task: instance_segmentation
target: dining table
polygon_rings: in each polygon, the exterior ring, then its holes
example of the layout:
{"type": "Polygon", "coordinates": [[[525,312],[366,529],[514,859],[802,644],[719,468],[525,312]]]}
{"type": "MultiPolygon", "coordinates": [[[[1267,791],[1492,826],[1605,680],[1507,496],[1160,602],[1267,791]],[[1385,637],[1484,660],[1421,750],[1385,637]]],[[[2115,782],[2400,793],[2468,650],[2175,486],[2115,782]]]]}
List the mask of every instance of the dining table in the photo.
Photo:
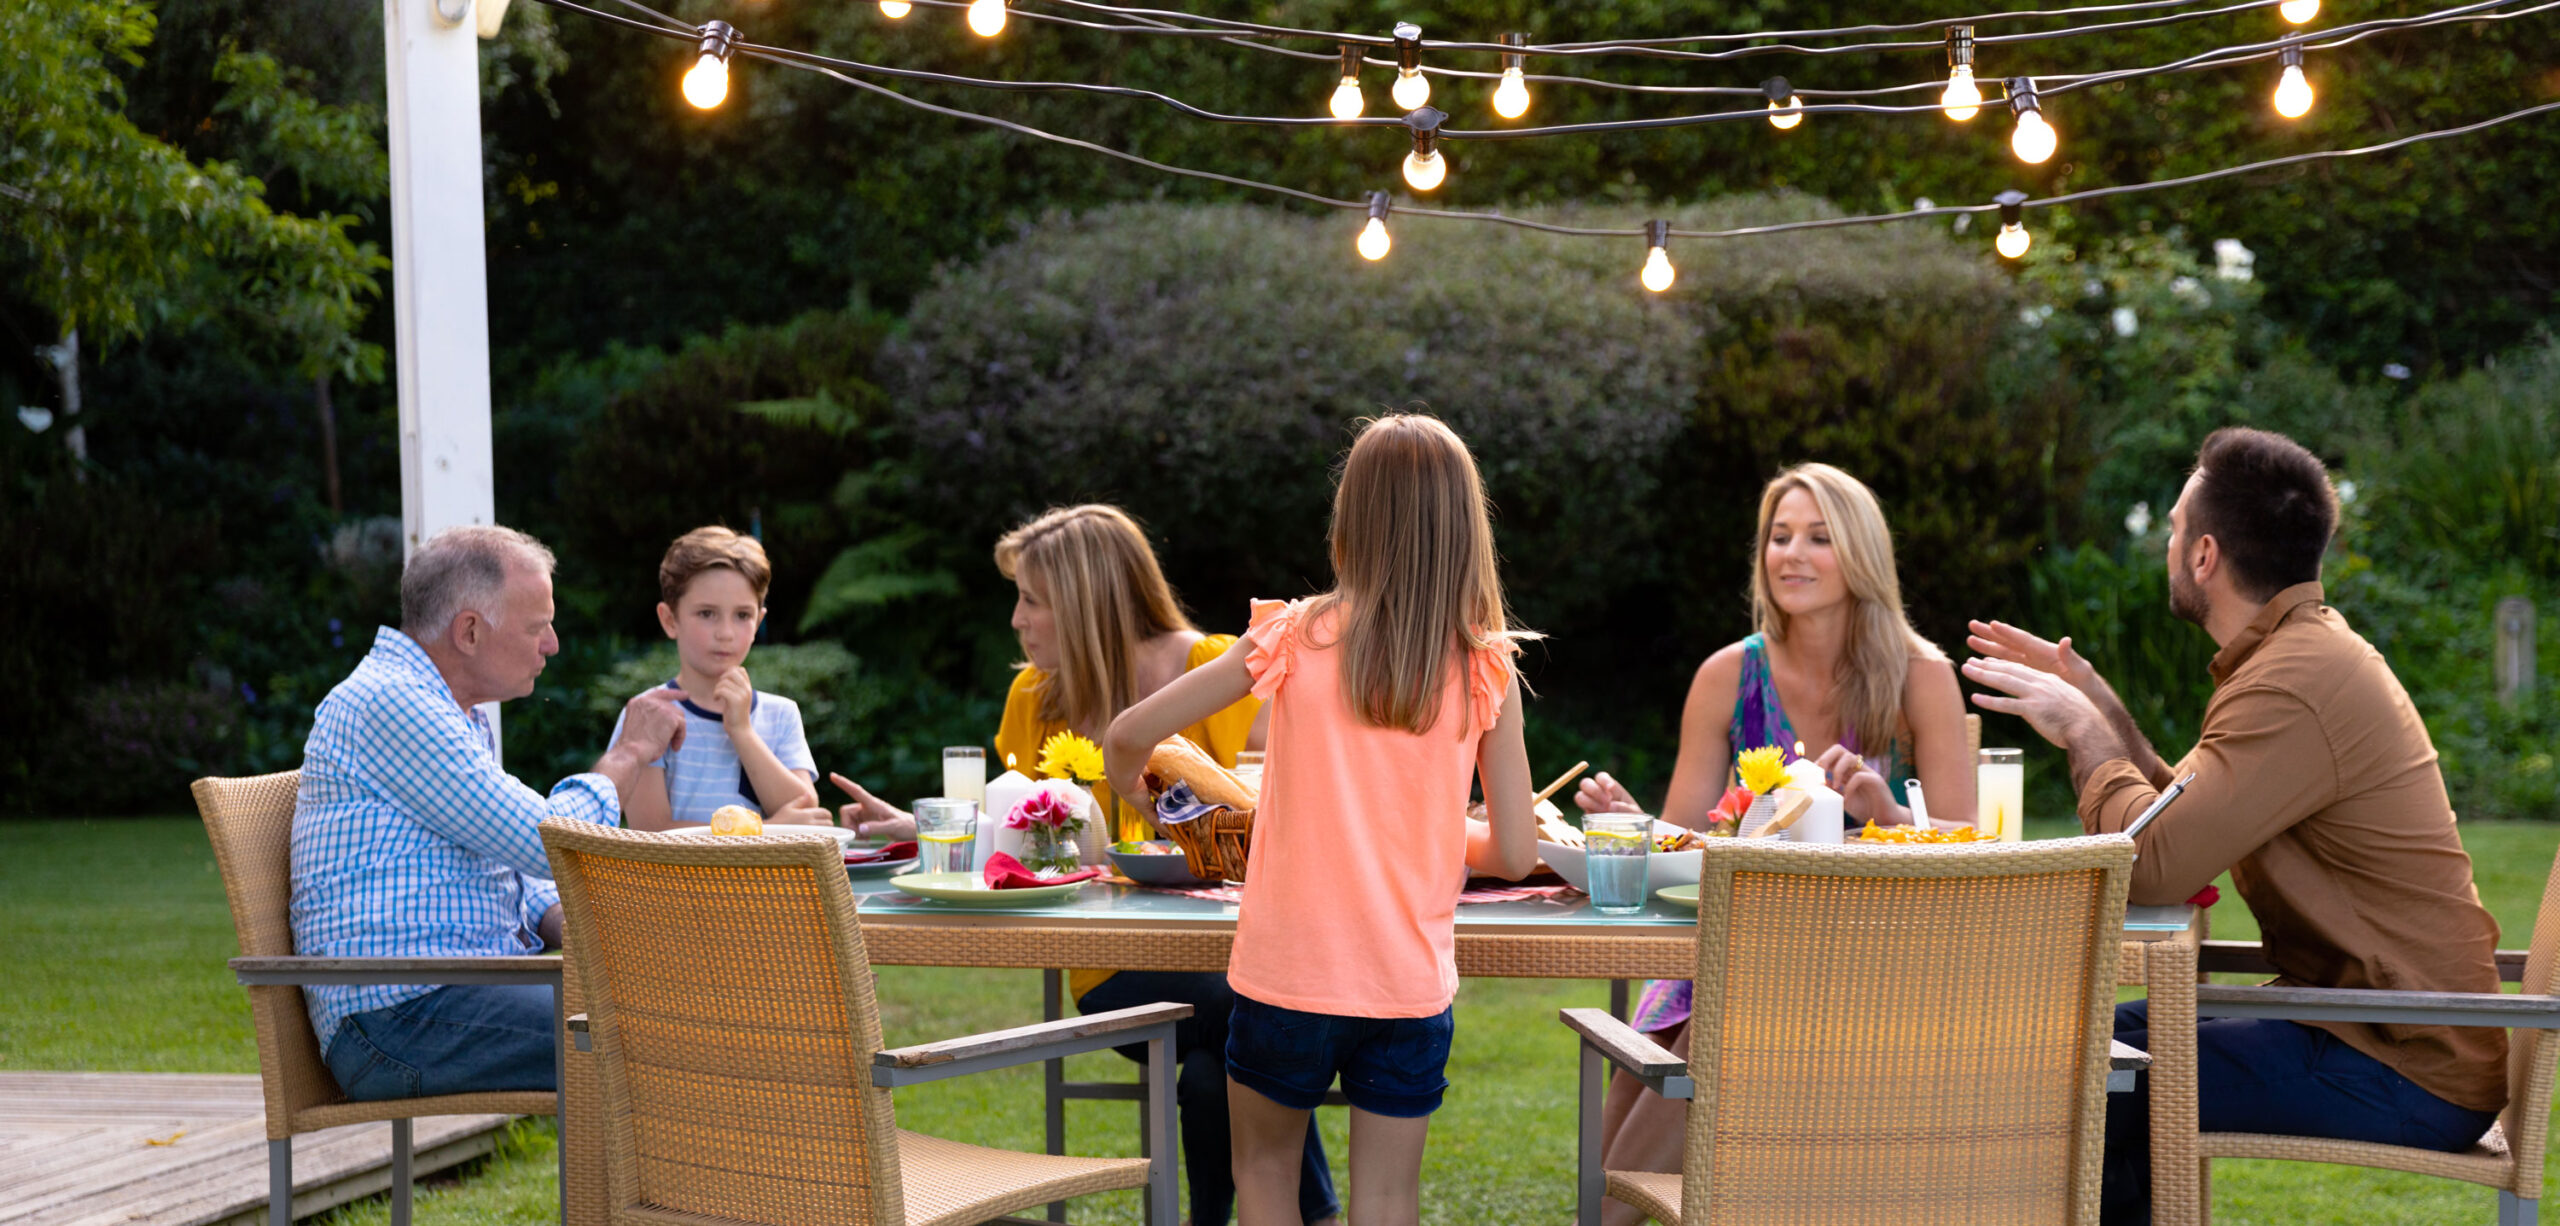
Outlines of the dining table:
{"type": "MultiPolygon", "coordinates": [[[[1143,887],[1116,877],[1092,881],[1065,898],[1022,905],[961,904],[920,898],[898,890],[887,875],[852,875],[866,951],[874,964],[1037,969],[1094,966],[1136,970],[1224,971],[1233,939],[1240,891],[1233,886],[1183,890],[1143,887]]],[[[1461,977],[1613,980],[1615,1011],[1623,1013],[1624,985],[1631,980],[1688,978],[1695,967],[1697,911],[1655,896],[1633,914],[1602,915],[1581,892],[1563,886],[1527,887],[1489,880],[1461,895],[1455,914],[1454,956],[1461,977]]],[[[2197,1154],[2195,1010],[2196,961],[2208,927],[2205,908],[2182,905],[2128,907],[2120,944],[2118,984],[2143,987],[2151,1001],[2150,1096],[2155,1226],[2190,1226],[2200,1220],[2204,1186],[2197,1154]]],[[[1136,1087],[1077,1087],[1054,1066],[1045,1073],[1051,1153],[1062,1149],[1064,1099],[1134,1097],[1136,1087]]],[[[1044,975],[1044,1015],[1057,1018],[1063,1006],[1059,974],[1044,975]]]]}

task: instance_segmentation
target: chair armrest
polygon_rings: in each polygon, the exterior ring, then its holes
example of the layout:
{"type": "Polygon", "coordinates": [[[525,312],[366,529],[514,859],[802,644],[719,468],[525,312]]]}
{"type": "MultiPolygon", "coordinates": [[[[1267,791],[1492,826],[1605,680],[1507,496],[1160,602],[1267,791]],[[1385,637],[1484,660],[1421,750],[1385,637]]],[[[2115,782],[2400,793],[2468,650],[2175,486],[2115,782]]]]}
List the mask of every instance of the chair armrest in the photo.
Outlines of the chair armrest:
{"type": "Polygon", "coordinates": [[[563,963],[558,956],[525,955],[511,956],[364,957],[248,956],[231,958],[228,964],[242,985],[381,984],[447,985],[466,984],[528,984],[557,986],[561,984],[563,963]]]}
{"type": "Polygon", "coordinates": [[[2199,985],[2196,989],[2197,1017],[2235,1017],[2297,1020],[2540,1029],[2560,1029],[2560,997],[2486,993],[2446,993],[2312,987],[2199,985]]]}
{"type": "Polygon", "coordinates": [[[873,1084],[888,1087],[917,1084],[1161,1038],[1170,1041],[1174,1024],[1193,1015],[1192,1005],[1170,1002],[1158,1003],[877,1052],[873,1059],[873,1084]]]}
{"type": "Polygon", "coordinates": [[[1569,1008],[1559,1011],[1560,1021],[1581,1036],[1583,1045],[1668,1098],[1687,1099],[1695,1092],[1685,1061],[1603,1009],[1569,1008]]]}
{"type": "MultiPolygon", "coordinates": [[[[2273,975],[2281,972],[2263,955],[2263,946],[2259,942],[2207,941],[2202,943],[2198,959],[2199,972],[2273,975]]],[[[2500,981],[2520,984],[2529,954],[2528,950],[2495,950],[2494,957],[2500,981]]]]}
{"type": "Polygon", "coordinates": [[[564,1019],[564,1025],[570,1033],[574,1049],[581,1052],[588,1052],[592,1050],[591,1035],[588,1014],[578,1012],[564,1019]]]}

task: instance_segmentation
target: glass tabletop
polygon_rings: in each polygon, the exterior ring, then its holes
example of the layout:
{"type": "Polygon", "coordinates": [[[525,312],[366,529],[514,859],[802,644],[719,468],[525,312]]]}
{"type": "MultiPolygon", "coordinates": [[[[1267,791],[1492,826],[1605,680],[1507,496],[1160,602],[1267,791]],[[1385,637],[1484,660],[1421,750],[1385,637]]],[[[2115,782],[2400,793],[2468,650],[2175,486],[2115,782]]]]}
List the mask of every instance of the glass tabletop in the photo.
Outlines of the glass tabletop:
{"type": "MultiPolygon", "coordinates": [[[[1067,900],[1033,905],[968,905],[922,899],[897,890],[886,878],[853,878],[861,913],[867,916],[949,916],[1109,922],[1156,921],[1233,923],[1239,907],[1234,902],[1194,897],[1156,889],[1091,880],[1067,900]]],[[[1455,921],[1461,933],[1472,926],[1672,929],[1694,927],[1698,912],[1653,898],[1642,911],[1628,915],[1602,915],[1593,910],[1587,896],[1569,890],[1551,898],[1460,904],[1455,921]]],[[[2187,929],[2192,909],[2182,906],[2129,906],[2125,926],[2128,931],[2173,932],[2187,929]]]]}

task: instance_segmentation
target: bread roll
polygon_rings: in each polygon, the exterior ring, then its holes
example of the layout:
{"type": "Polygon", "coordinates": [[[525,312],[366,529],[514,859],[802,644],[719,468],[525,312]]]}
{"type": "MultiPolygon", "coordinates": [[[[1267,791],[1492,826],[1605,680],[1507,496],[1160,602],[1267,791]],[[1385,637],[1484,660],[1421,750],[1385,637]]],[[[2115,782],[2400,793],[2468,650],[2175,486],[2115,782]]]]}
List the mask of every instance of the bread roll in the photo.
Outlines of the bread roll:
{"type": "Polygon", "coordinates": [[[1258,803],[1258,790],[1222,766],[1204,750],[1186,738],[1177,736],[1160,743],[1151,754],[1147,768],[1149,789],[1160,794],[1176,782],[1187,783],[1202,802],[1242,811],[1255,809],[1258,803]]]}

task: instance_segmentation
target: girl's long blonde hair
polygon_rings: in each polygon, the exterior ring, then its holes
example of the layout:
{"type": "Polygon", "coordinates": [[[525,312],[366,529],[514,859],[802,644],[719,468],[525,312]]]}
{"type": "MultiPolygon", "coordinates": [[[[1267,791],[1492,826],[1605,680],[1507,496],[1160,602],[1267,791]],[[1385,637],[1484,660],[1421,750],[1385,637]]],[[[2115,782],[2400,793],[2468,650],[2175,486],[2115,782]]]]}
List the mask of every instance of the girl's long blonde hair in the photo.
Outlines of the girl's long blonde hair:
{"type": "Polygon", "coordinates": [[[1785,643],[1790,618],[1774,601],[1765,563],[1774,514],[1783,496],[1800,488],[1812,497],[1831,537],[1833,551],[1852,603],[1846,645],[1834,675],[1842,722],[1861,753],[1881,753],[1902,723],[1902,697],[1913,659],[1944,660],[1944,653],[1913,629],[1904,610],[1889,530],[1879,503],[1867,486],[1841,469],[1817,462],[1787,468],[1768,483],[1760,500],[1756,549],[1751,560],[1754,628],[1772,642],[1785,643]]]}
{"type": "Polygon", "coordinates": [[[1467,668],[1462,651],[1497,647],[1538,635],[1511,627],[1498,572],[1489,508],[1476,465],[1464,442],[1441,421],[1425,415],[1393,414],[1366,422],[1350,452],[1337,488],[1329,538],[1337,586],[1309,603],[1306,624],[1329,609],[1337,612],[1344,686],[1359,716],[1374,726],[1402,728],[1419,736],[1434,727],[1452,671],[1467,668]]]}
{"type": "Polygon", "coordinates": [[[1090,504],[1050,510],[1008,532],[996,543],[994,556],[999,572],[1028,586],[1054,612],[1059,666],[1038,691],[1039,716],[1077,728],[1101,729],[1136,700],[1135,653],[1140,644],[1162,634],[1195,629],[1175,597],[1142,530],[1128,514],[1110,505],[1090,504]]]}

